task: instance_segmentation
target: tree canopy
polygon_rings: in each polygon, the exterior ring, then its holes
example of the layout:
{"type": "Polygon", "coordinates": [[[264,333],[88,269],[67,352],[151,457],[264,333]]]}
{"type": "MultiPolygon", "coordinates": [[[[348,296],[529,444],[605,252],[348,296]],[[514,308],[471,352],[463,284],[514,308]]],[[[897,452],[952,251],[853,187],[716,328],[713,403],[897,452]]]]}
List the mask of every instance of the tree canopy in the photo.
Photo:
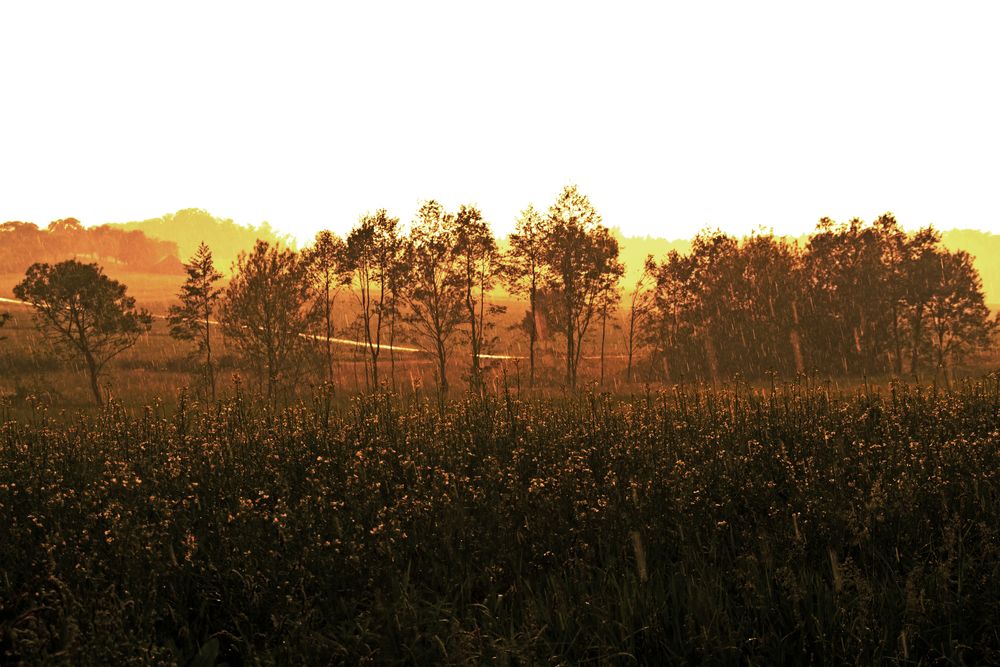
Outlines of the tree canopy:
{"type": "Polygon", "coordinates": [[[14,287],[15,297],[31,304],[35,311],[36,322],[44,334],[66,357],[82,359],[87,370],[95,403],[103,403],[98,381],[99,376],[109,361],[135,344],[139,337],[151,328],[151,315],[145,310],[136,308],[135,299],[127,295],[125,285],[106,276],[98,265],[69,260],[55,264],[37,263],[29,267],[23,280],[14,287]]]}

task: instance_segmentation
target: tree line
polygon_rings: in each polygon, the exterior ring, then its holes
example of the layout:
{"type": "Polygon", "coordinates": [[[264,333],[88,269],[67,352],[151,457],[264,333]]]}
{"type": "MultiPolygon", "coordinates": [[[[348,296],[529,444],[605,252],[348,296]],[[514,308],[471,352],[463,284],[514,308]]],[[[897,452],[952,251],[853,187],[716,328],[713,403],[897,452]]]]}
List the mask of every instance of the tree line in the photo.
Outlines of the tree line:
{"type": "Polygon", "coordinates": [[[671,381],[683,375],[714,379],[738,373],[755,376],[771,371],[784,375],[816,370],[824,374],[864,375],[937,372],[972,350],[988,346],[998,325],[985,303],[981,281],[969,253],[944,249],[939,232],[929,227],[908,234],[889,213],[868,224],[856,218],[840,225],[824,217],[803,247],[767,234],[755,234],[740,241],[720,232],[705,232],[695,237],[689,254],[670,253],[661,263],[650,261],[646,269],[651,279],[647,343],[658,372],[671,381]]]}
{"type": "MultiPolygon", "coordinates": [[[[933,227],[906,233],[889,213],[868,224],[856,219],[841,225],[824,218],[804,245],[763,232],[739,239],[715,230],[699,233],[687,254],[673,251],[659,261],[649,256],[633,284],[624,286],[618,243],[584,193],[567,185],[546,212],[525,208],[507,240],[498,240],[476,205],[462,205],[452,212],[433,199],[422,204],[407,229],[384,209],[364,215],[344,238],[325,229],[302,251],[261,239],[234,261],[231,280],[224,287],[209,247],[203,243],[185,266],[187,277],[168,316],[171,335],[190,342],[198,381],[214,399],[217,369],[212,347],[216,317],[229,348],[235,350],[269,397],[301,380],[310,369],[304,361],[320,349],[320,375],[333,384],[337,312],[357,313],[353,329],[364,356],[365,385],[396,387],[396,353],[401,339],[433,358],[439,396],[447,395],[457,356],[464,355],[464,378],[471,392],[482,392],[499,342],[498,319],[505,309],[496,296],[501,287],[525,304],[514,332],[525,340],[528,384],[536,385],[541,340],[561,340],[561,376],[566,387],[577,387],[585,347],[599,351],[601,382],[605,375],[605,352],[609,333],[624,351],[626,379],[680,381],[684,378],[717,381],[739,374],[755,377],[768,373],[870,374],[938,371],[968,352],[988,345],[998,325],[985,305],[981,282],[968,252],[946,250],[933,227]]],[[[96,265],[34,264],[14,293],[35,306],[40,327],[86,361],[95,400],[100,401],[97,377],[108,360],[132,344],[150,325],[150,315],[135,306],[122,285],[105,277],[96,265]]]]}

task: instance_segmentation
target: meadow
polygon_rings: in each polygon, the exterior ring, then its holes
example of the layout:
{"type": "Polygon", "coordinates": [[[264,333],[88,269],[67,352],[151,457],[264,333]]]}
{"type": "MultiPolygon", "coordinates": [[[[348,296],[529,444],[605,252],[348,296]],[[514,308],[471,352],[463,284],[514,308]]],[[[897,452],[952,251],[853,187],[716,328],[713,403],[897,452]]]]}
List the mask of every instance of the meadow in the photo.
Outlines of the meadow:
{"type": "Polygon", "coordinates": [[[512,391],[447,404],[375,394],[343,401],[322,390],[290,407],[271,409],[243,390],[212,406],[189,401],[132,412],[115,403],[96,414],[54,415],[40,402],[0,418],[0,662],[29,664],[652,664],[701,662],[715,664],[982,664],[1000,659],[1000,378],[993,376],[942,390],[897,383],[848,393],[806,382],[760,389],[741,384],[710,390],[693,387],[625,396],[585,393],[555,398],[522,398],[512,391]]]}

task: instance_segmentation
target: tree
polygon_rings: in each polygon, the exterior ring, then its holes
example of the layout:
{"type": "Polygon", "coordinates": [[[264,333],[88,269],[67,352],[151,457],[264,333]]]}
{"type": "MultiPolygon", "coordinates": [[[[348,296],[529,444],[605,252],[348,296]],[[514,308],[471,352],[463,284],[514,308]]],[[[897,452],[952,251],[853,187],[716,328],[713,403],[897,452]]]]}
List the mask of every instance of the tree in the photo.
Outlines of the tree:
{"type": "Polygon", "coordinates": [[[234,275],[225,292],[221,305],[223,330],[247,362],[255,366],[266,387],[267,397],[273,401],[277,389],[286,376],[298,373],[307,333],[314,320],[315,310],[310,307],[311,292],[307,275],[307,265],[295,251],[274,246],[259,239],[250,253],[240,253],[234,268],[234,275]]]}
{"type": "Polygon", "coordinates": [[[905,247],[905,261],[903,298],[908,312],[908,326],[910,334],[910,350],[911,356],[910,373],[916,376],[919,371],[921,350],[925,347],[925,318],[929,304],[938,288],[941,278],[941,263],[940,234],[930,226],[908,237],[905,247]]]}
{"type": "Polygon", "coordinates": [[[500,257],[495,239],[489,226],[483,219],[481,212],[474,206],[462,205],[454,217],[455,250],[456,267],[462,284],[463,299],[466,312],[471,353],[469,382],[471,391],[480,392],[484,389],[480,356],[486,343],[485,332],[493,324],[485,318],[487,314],[495,314],[503,311],[500,307],[486,304],[486,294],[492,289],[501,270],[500,257]]]}
{"type": "Polygon", "coordinates": [[[337,235],[325,229],[317,233],[313,245],[302,253],[306,263],[310,282],[317,293],[317,306],[325,326],[324,333],[327,379],[331,384],[334,378],[332,340],[334,332],[333,319],[333,307],[340,289],[351,282],[351,272],[347,267],[345,242],[337,235]]]}
{"type": "Polygon", "coordinates": [[[211,251],[206,244],[201,242],[194,256],[184,266],[187,277],[178,296],[181,303],[170,307],[168,313],[168,321],[171,336],[180,340],[192,340],[197,343],[192,355],[198,362],[205,376],[212,400],[216,400],[216,383],[214,365],[212,356],[211,319],[222,290],[215,284],[222,278],[222,274],[215,268],[211,251]]]}
{"type": "Polygon", "coordinates": [[[543,256],[547,285],[559,296],[562,306],[561,331],[566,339],[566,381],[568,386],[575,387],[581,351],[581,344],[598,306],[598,301],[608,288],[609,283],[617,283],[624,270],[618,259],[619,248],[616,240],[601,222],[601,218],[587,197],[574,186],[566,186],[549,210],[543,245],[543,256]]]}
{"type": "MultiPolygon", "coordinates": [[[[600,316],[601,322],[600,345],[600,369],[599,384],[603,387],[605,379],[606,341],[608,319],[621,303],[621,293],[618,286],[619,275],[613,280],[608,280],[597,299],[597,311],[600,316]]],[[[619,325],[613,323],[613,328],[619,325]]]]}
{"type": "Polygon", "coordinates": [[[505,282],[512,293],[516,294],[527,295],[529,306],[526,316],[526,320],[529,343],[529,386],[534,386],[535,374],[535,352],[539,334],[538,292],[541,287],[543,266],[543,241],[545,237],[545,219],[530,205],[522,213],[516,224],[514,232],[508,237],[510,246],[505,259],[505,282]]]}
{"type": "Polygon", "coordinates": [[[831,371],[838,367],[844,372],[869,373],[882,372],[890,368],[894,313],[893,304],[898,295],[899,277],[890,262],[898,260],[894,255],[895,220],[887,213],[870,226],[855,218],[844,224],[837,224],[827,218],[822,219],[807,245],[803,260],[807,297],[810,308],[806,331],[809,348],[818,366],[831,371]]]}
{"type": "Polygon", "coordinates": [[[410,311],[408,320],[423,348],[434,356],[437,362],[439,395],[442,401],[448,392],[447,370],[448,344],[463,320],[464,294],[462,276],[457,269],[456,254],[457,242],[455,232],[454,216],[446,212],[440,203],[432,200],[424,203],[419,210],[406,243],[405,254],[406,277],[408,285],[403,295],[410,311]]]}
{"type": "Polygon", "coordinates": [[[900,376],[903,371],[903,334],[905,326],[905,306],[907,234],[900,226],[892,213],[887,212],[877,218],[872,225],[879,242],[881,253],[881,283],[878,288],[886,307],[886,315],[888,319],[888,334],[893,373],[900,376]]]}
{"type": "Polygon", "coordinates": [[[970,349],[987,347],[996,324],[990,317],[990,311],[985,302],[981,280],[974,266],[972,257],[965,251],[949,252],[945,250],[940,255],[940,280],[927,306],[931,336],[931,345],[934,352],[938,372],[943,371],[947,360],[970,349]]]}
{"type": "Polygon", "coordinates": [[[97,264],[84,264],[72,259],[55,264],[35,263],[29,267],[23,280],[14,287],[16,298],[31,304],[35,310],[36,324],[43,333],[67,358],[81,358],[85,364],[95,402],[100,406],[103,402],[98,380],[108,361],[134,345],[140,336],[151,329],[152,316],[144,309],[136,309],[134,297],[127,296],[125,285],[106,276],[97,264]]]}
{"type": "Polygon", "coordinates": [[[346,240],[345,268],[353,273],[353,282],[357,288],[356,294],[361,311],[360,315],[370,367],[372,387],[377,388],[379,384],[378,364],[382,347],[383,326],[390,313],[389,307],[391,303],[395,285],[393,273],[399,269],[401,246],[398,229],[399,220],[389,216],[385,209],[379,209],[375,214],[362,216],[358,224],[349,234],[346,240]]]}
{"type": "Polygon", "coordinates": [[[656,270],[656,265],[652,255],[648,255],[644,263],[643,268],[629,296],[629,306],[625,330],[625,338],[627,362],[626,373],[626,380],[631,383],[634,361],[634,357],[637,346],[642,340],[641,333],[651,314],[654,303],[654,293],[652,289],[656,270]]]}

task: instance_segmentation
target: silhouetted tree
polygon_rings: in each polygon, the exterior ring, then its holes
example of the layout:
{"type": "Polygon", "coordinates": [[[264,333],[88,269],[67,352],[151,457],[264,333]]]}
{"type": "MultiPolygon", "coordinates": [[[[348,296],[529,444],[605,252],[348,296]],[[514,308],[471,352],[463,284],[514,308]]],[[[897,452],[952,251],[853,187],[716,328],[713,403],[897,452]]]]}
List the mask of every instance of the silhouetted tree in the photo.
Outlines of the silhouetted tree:
{"type": "Polygon", "coordinates": [[[372,387],[377,388],[379,384],[378,364],[382,347],[383,325],[391,315],[390,308],[392,300],[394,283],[393,273],[399,270],[401,243],[398,230],[399,218],[391,218],[383,208],[372,215],[364,215],[346,239],[345,268],[353,273],[353,282],[360,307],[365,346],[368,353],[372,387]]]}
{"type": "Polygon", "coordinates": [[[529,307],[525,319],[529,345],[529,386],[534,386],[535,378],[535,354],[539,333],[539,316],[537,298],[538,292],[542,285],[544,256],[545,220],[530,204],[522,213],[516,224],[514,232],[509,235],[509,248],[505,261],[505,281],[512,294],[527,295],[529,307]]]}
{"type": "Polygon", "coordinates": [[[566,340],[566,384],[575,388],[581,351],[581,344],[599,304],[599,299],[605,294],[609,284],[617,281],[624,271],[618,259],[618,244],[586,196],[579,192],[576,186],[566,186],[549,210],[545,227],[543,253],[546,281],[549,288],[559,296],[563,310],[560,330],[566,340]]]}
{"type": "Polygon", "coordinates": [[[628,310],[624,330],[627,362],[626,369],[626,380],[631,383],[632,378],[634,359],[638,344],[643,340],[642,332],[651,314],[654,303],[654,294],[653,290],[656,265],[652,255],[648,255],[644,263],[643,268],[628,298],[628,310]]]}
{"type": "Polygon", "coordinates": [[[722,306],[731,311],[730,319],[733,323],[732,334],[726,344],[729,352],[726,369],[729,374],[739,372],[757,375],[767,372],[776,372],[786,375],[804,370],[798,326],[798,303],[802,300],[801,269],[800,254],[796,246],[769,233],[755,233],[741,241],[733,268],[735,272],[730,278],[733,282],[728,289],[730,296],[722,306]]]}
{"type": "Polygon", "coordinates": [[[193,256],[185,266],[187,277],[178,296],[180,304],[170,306],[168,313],[168,322],[171,336],[180,340],[194,340],[197,346],[192,354],[204,375],[212,400],[216,400],[216,384],[214,363],[212,355],[211,319],[222,290],[216,283],[222,278],[222,274],[215,268],[211,250],[202,242],[193,256]]]}
{"type": "Polygon", "coordinates": [[[903,371],[903,359],[904,333],[906,325],[905,314],[905,305],[908,237],[891,213],[885,213],[872,223],[880,240],[882,254],[883,278],[881,289],[888,307],[889,335],[891,349],[893,373],[900,376],[903,371]]]}
{"type": "Polygon", "coordinates": [[[839,366],[842,373],[869,373],[880,372],[888,368],[888,351],[891,344],[894,288],[894,272],[887,263],[886,240],[888,220],[881,228],[866,224],[857,218],[839,225],[825,217],[820,222],[815,233],[810,237],[803,260],[807,277],[808,298],[811,305],[808,331],[809,347],[818,366],[827,371],[839,366]]]}
{"type": "Polygon", "coordinates": [[[257,368],[264,381],[268,398],[273,400],[276,391],[286,374],[296,374],[301,360],[306,336],[315,318],[316,311],[310,304],[311,291],[307,274],[307,264],[296,252],[271,245],[259,239],[251,253],[240,253],[234,268],[234,276],[225,291],[220,310],[224,333],[240,352],[245,361],[257,368]]]}
{"type": "Polygon", "coordinates": [[[941,278],[941,263],[940,234],[930,226],[920,230],[908,238],[906,245],[903,297],[907,308],[911,358],[910,373],[916,376],[919,372],[921,351],[926,345],[925,319],[930,302],[938,289],[941,278]]]}
{"type": "MultiPolygon", "coordinates": [[[[618,287],[618,280],[623,272],[619,271],[617,277],[611,275],[598,296],[596,309],[601,321],[599,352],[599,384],[603,386],[605,379],[606,341],[608,320],[617,309],[621,301],[621,293],[618,287]]],[[[613,326],[618,326],[612,322],[613,326]]]]}
{"type": "Polygon", "coordinates": [[[934,351],[937,370],[943,372],[947,359],[972,349],[987,347],[996,326],[985,303],[981,280],[973,265],[972,257],[964,251],[951,252],[943,251],[940,255],[941,270],[939,282],[927,306],[931,336],[931,346],[934,351]]]}
{"type": "Polygon", "coordinates": [[[404,298],[409,308],[409,322],[422,347],[433,355],[437,362],[439,395],[442,401],[448,392],[447,370],[448,344],[463,320],[464,293],[462,276],[458,269],[456,254],[457,242],[454,218],[438,202],[431,200],[421,205],[406,242],[405,259],[407,288],[404,292],[404,298]]]}
{"type": "Polygon", "coordinates": [[[332,339],[334,334],[333,317],[333,308],[340,289],[351,282],[351,271],[348,265],[345,242],[337,235],[325,229],[317,233],[312,246],[303,251],[303,258],[306,263],[310,282],[317,295],[317,306],[322,318],[324,329],[325,357],[325,375],[331,384],[334,379],[332,339]]]}
{"type": "Polygon", "coordinates": [[[500,255],[492,232],[477,207],[462,205],[453,219],[455,242],[454,251],[457,271],[461,280],[470,344],[471,356],[469,380],[472,392],[481,392],[483,388],[482,370],[480,357],[486,344],[485,331],[493,325],[487,318],[487,314],[493,315],[503,311],[500,307],[486,303],[486,296],[494,286],[501,271],[500,255]]]}
{"type": "Polygon", "coordinates": [[[651,339],[645,339],[653,346],[668,378],[676,371],[718,381],[721,377],[741,373],[757,375],[769,371],[789,373],[803,368],[798,331],[798,302],[802,300],[797,247],[766,233],[756,233],[740,241],[719,231],[702,231],[694,238],[689,254],[670,253],[665,261],[650,268],[657,281],[652,296],[651,339]]]}
{"type": "Polygon", "coordinates": [[[117,355],[133,346],[141,335],[151,328],[152,317],[145,309],[136,309],[134,297],[127,296],[125,285],[106,276],[98,265],[69,260],[55,264],[35,263],[29,267],[23,280],[14,287],[16,298],[31,304],[35,311],[36,324],[43,333],[67,358],[82,358],[86,368],[95,402],[99,405],[103,402],[98,380],[107,363],[117,355]]]}

